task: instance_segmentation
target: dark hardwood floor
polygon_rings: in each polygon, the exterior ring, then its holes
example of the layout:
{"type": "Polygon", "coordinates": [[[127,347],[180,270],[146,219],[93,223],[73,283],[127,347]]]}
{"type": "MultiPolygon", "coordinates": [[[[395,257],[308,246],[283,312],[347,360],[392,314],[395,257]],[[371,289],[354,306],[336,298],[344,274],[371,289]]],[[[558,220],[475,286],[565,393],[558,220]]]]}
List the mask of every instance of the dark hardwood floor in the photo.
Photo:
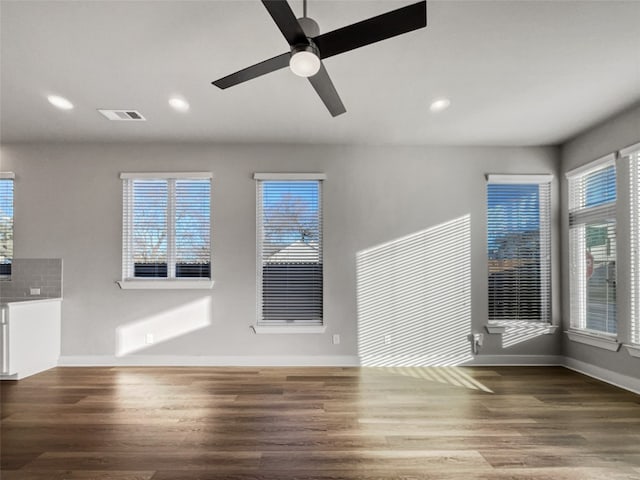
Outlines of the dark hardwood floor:
{"type": "Polygon", "coordinates": [[[640,397],[559,367],[449,368],[57,368],[18,382],[1,383],[1,480],[115,479],[120,480],[378,479],[551,480],[640,480],[640,397]]]}

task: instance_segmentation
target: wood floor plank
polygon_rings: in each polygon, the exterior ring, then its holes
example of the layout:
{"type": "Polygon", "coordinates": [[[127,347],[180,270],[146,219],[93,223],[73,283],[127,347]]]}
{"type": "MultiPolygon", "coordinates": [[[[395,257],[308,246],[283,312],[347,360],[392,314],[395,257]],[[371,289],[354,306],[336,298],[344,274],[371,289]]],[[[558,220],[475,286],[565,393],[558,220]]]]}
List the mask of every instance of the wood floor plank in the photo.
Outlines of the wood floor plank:
{"type": "Polygon", "coordinates": [[[0,388],[0,475],[3,480],[387,480],[640,480],[640,397],[560,367],[440,367],[319,368],[133,367],[85,368],[57,368],[18,382],[3,382],[0,388]]]}

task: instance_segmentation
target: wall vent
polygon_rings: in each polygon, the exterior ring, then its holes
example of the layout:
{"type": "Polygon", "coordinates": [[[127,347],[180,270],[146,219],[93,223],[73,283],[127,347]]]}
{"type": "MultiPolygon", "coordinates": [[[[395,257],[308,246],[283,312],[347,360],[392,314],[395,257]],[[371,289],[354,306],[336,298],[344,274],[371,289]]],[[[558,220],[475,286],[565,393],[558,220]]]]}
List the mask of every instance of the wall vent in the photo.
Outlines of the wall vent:
{"type": "Polygon", "coordinates": [[[145,117],[139,112],[135,110],[124,110],[102,109],[98,109],[99,112],[109,120],[118,121],[146,121],[145,117]]]}

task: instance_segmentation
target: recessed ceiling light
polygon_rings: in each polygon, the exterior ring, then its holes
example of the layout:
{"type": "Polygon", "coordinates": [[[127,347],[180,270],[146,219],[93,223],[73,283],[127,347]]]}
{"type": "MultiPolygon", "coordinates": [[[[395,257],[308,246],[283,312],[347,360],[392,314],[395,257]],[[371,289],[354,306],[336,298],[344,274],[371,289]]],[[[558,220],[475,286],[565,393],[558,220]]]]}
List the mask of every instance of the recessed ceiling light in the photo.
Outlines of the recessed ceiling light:
{"type": "Polygon", "coordinates": [[[450,106],[450,100],[446,98],[440,98],[433,101],[430,106],[430,110],[435,113],[440,112],[446,109],[450,106]]]}
{"type": "Polygon", "coordinates": [[[50,103],[56,107],[63,110],[69,110],[74,108],[73,104],[70,101],[63,97],[55,95],[49,95],[47,98],[50,103]]]}
{"type": "Polygon", "coordinates": [[[189,106],[188,102],[181,98],[177,97],[173,97],[168,100],[170,101],[169,102],[170,106],[176,110],[181,112],[185,112],[189,110],[190,106],[189,106]]]}

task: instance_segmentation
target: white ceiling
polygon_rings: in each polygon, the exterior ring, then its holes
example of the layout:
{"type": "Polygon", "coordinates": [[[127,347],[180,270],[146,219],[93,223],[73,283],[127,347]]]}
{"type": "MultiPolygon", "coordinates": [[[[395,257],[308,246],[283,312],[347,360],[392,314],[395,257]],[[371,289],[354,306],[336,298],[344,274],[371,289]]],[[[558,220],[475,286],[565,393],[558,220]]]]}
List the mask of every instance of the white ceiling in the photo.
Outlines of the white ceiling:
{"type": "MultiPolygon", "coordinates": [[[[231,1],[1,1],[1,141],[176,141],[487,145],[537,145],[558,143],[640,100],[640,1],[428,1],[428,27],[325,60],[325,64],[348,112],[332,119],[308,82],[285,69],[223,91],[211,85],[210,81],[286,51],[288,45],[259,0],[231,1]],[[97,112],[97,108],[136,109],[148,118],[147,123],[109,122],[97,112]],[[52,93],[66,97],[76,105],[71,112],[56,110],[45,99],[52,93]],[[186,97],[192,108],[187,114],[176,113],[166,102],[175,94],[186,97]],[[435,116],[427,109],[432,99],[442,96],[452,98],[449,110],[435,116]]],[[[408,1],[309,0],[308,12],[326,32],[414,2],[408,1]]],[[[302,0],[290,1],[296,16],[302,16],[302,0]]]]}

